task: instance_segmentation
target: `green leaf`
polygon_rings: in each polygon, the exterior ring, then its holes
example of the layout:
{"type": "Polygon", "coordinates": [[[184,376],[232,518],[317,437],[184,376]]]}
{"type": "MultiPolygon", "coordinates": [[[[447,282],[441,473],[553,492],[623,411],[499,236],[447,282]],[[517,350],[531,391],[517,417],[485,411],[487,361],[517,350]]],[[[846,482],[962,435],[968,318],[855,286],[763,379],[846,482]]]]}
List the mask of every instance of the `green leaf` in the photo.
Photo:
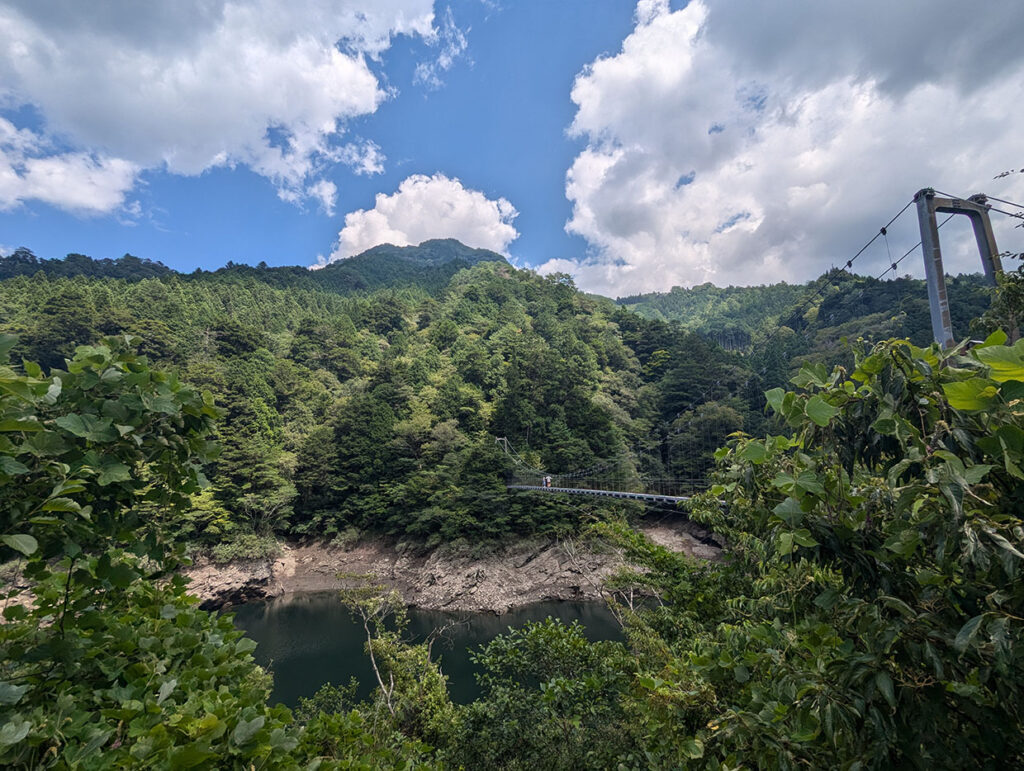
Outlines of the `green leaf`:
{"type": "Polygon", "coordinates": [[[101,471],[97,479],[98,485],[103,486],[116,482],[130,481],[132,477],[130,468],[122,463],[115,462],[101,466],[101,471]]]}
{"type": "Polygon", "coordinates": [[[889,674],[885,671],[878,671],[875,676],[875,684],[886,700],[891,708],[895,709],[896,702],[893,682],[889,674]]]}
{"type": "Polygon", "coordinates": [[[0,746],[17,744],[23,740],[28,734],[31,728],[31,724],[29,721],[16,718],[4,724],[0,729],[0,746]]]}
{"type": "Polygon", "coordinates": [[[963,476],[965,481],[969,484],[973,485],[981,481],[984,477],[994,466],[987,464],[977,464],[964,469],[963,476]]]}
{"type": "Polygon", "coordinates": [[[767,456],[767,451],[762,443],[755,441],[749,441],[743,448],[739,455],[741,459],[747,460],[755,464],[759,464],[763,462],[767,456]]]}
{"type": "Polygon", "coordinates": [[[28,689],[28,685],[23,685],[19,686],[4,681],[0,681],[0,704],[5,705],[13,705],[17,703],[28,689]]]}
{"type": "Polygon", "coordinates": [[[780,534],[778,541],[778,553],[783,556],[791,554],[795,550],[794,541],[794,537],[792,533],[787,532],[780,534]]]}
{"type": "Polygon", "coordinates": [[[1021,559],[1024,559],[1024,553],[1022,553],[1006,539],[1003,535],[996,531],[992,530],[988,530],[987,532],[992,539],[999,547],[1008,552],[1021,559]]]}
{"type": "Polygon", "coordinates": [[[19,338],[15,335],[4,333],[0,333],[0,359],[7,361],[7,356],[12,348],[17,344],[19,338]]]}
{"type": "Polygon", "coordinates": [[[68,414],[55,419],[54,424],[78,437],[97,442],[107,442],[116,440],[119,436],[113,428],[112,421],[105,418],[101,419],[91,415],[68,414]]]}
{"type": "Polygon", "coordinates": [[[974,617],[964,624],[957,635],[954,641],[954,647],[958,652],[963,653],[966,649],[978,631],[981,623],[984,618],[984,613],[974,617]]]}
{"type": "Polygon", "coordinates": [[[1008,338],[1006,333],[1001,330],[996,330],[987,337],[984,342],[979,345],[975,346],[975,350],[982,348],[993,346],[1001,346],[1005,344],[1008,338]]]}
{"type": "Polygon", "coordinates": [[[139,577],[137,571],[125,564],[118,564],[111,567],[109,572],[108,577],[112,585],[118,588],[127,588],[139,577]]]}
{"type": "Polygon", "coordinates": [[[942,387],[948,401],[954,409],[970,411],[985,410],[990,408],[998,393],[998,389],[987,380],[980,378],[972,378],[962,381],[943,383],[942,387]]]}
{"type": "Polygon", "coordinates": [[[1008,403],[1024,398],[1024,382],[1016,380],[1008,380],[1003,383],[999,390],[1004,400],[1008,403]]]}
{"type": "Polygon", "coordinates": [[[170,695],[176,687],[178,682],[177,679],[172,679],[163,683],[158,691],[157,702],[158,705],[162,704],[170,695]]]}
{"type": "Polygon", "coordinates": [[[974,353],[979,360],[990,368],[989,377],[998,382],[1004,382],[1010,380],[1019,380],[1024,381],[1024,341],[1019,341],[1012,347],[996,345],[975,349],[974,353]]]}
{"type": "Polygon", "coordinates": [[[704,753],[704,746],[700,739],[693,738],[684,741],[682,747],[684,755],[691,759],[698,759],[703,757],[704,753]]]}
{"type": "Polygon", "coordinates": [[[6,535],[0,536],[0,540],[11,548],[27,556],[33,554],[38,548],[38,542],[33,536],[26,534],[16,534],[14,535],[6,535]]]}
{"type": "Polygon", "coordinates": [[[793,532],[793,540],[801,546],[808,547],[812,547],[820,544],[814,539],[809,530],[804,527],[793,532]]]}
{"type": "Polygon", "coordinates": [[[819,426],[823,427],[828,425],[832,418],[838,414],[839,410],[827,402],[820,395],[816,395],[810,398],[805,406],[805,413],[809,419],[819,426]]]}
{"type": "Polygon", "coordinates": [[[256,641],[248,637],[243,637],[237,641],[235,648],[237,653],[241,654],[248,653],[256,649],[257,645],[256,641]]]}
{"type": "Polygon", "coordinates": [[[774,388],[764,393],[768,405],[774,412],[778,413],[781,412],[784,397],[786,392],[781,388],[774,388]]]}
{"type": "Polygon", "coordinates": [[[239,746],[243,745],[251,741],[262,728],[265,722],[265,716],[258,716],[249,721],[241,720],[232,733],[232,741],[239,746]]]}
{"type": "Polygon", "coordinates": [[[40,422],[34,416],[22,418],[8,418],[0,421],[0,431],[20,431],[35,432],[42,431],[44,428],[40,422]]]}
{"type": "Polygon", "coordinates": [[[216,754],[210,749],[197,744],[189,744],[174,750],[169,759],[171,769],[184,769],[193,768],[202,764],[214,757],[216,754]]]}
{"type": "Polygon", "coordinates": [[[41,508],[44,511],[71,512],[79,512],[81,508],[80,504],[73,500],[65,497],[55,497],[46,501],[41,508]]]}
{"type": "Polygon", "coordinates": [[[774,507],[773,513],[792,527],[800,523],[803,519],[805,514],[798,500],[792,497],[787,497],[783,502],[774,507]]]}
{"type": "Polygon", "coordinates": [[[30,469],[22,463],[7,455],[0,456],[0,471],[9,476],[23,475],[29,473],[30,469]]]}

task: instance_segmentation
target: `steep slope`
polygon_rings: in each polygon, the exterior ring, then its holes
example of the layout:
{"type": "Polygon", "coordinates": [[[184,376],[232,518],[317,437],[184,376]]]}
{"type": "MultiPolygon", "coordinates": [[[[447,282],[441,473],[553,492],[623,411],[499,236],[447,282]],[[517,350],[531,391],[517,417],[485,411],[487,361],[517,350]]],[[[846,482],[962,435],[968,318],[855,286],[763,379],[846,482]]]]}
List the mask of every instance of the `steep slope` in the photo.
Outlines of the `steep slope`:
{"type": "MultiPolygon", "coordinates": [[[[840,337],[881,339],[891,337],[905,337],[920,345],[929,344],[931,334],[927,292],[924,281],[910,278],[883,280],[835,271],[802,285],[781,284],[748,287],[701,285],[690,288],[675,287],[667,293],[655,293],[619,298],[617,303],[649,319],[673,321],[730,349],[744,349],[781,325],[807,336],[811,349],[837,341],[840,337]]],[[[989,304],[989,291],[981,275],[961,275],[946,278],[955,333],[960,337],[968,335],[970,321],[985,311],[989,304]]]]}

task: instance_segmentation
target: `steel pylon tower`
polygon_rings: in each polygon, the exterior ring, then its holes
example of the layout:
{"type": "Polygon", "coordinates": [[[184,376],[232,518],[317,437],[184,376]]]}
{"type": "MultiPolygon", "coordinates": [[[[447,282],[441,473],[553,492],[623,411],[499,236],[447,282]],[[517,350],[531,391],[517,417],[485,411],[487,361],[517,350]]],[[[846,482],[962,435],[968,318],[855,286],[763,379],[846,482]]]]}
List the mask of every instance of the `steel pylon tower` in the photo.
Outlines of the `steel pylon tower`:
{"type": "Polygon", "coordinates": [[[953,198],[940,197],[933,188],[924,188],[913,197],[917,205],[934,340],[945,349],[954,345],[954,340],[940,246],[936,212],[963,214],[970,217],[986,278],[994,287],[997,281],[996,277],[1001,271],[1001,263],[990,221],[987,197],[982,194],[974,195],[965,200],[953,198]]]}

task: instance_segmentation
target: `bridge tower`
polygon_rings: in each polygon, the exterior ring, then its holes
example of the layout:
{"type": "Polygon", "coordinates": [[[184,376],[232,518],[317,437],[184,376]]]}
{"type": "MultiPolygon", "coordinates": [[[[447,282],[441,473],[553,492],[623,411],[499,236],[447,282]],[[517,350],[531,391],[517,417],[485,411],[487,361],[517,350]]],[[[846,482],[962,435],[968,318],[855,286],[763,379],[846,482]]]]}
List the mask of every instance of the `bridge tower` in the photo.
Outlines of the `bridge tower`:
{"type": "Polygon", "coordinates": [[[1001,271],[1001,263],[990,221],[986,195],[980,194],[974,195],[965,200],[941,197],[930,187],[919,191],[913,198],[917,205],[934,340],[945,349],[954,346],[954,340],[940,247],[936,212],[967,215],[971,221],[986,277],[992,285],[996,285],[996,277],[1001,271]]]}

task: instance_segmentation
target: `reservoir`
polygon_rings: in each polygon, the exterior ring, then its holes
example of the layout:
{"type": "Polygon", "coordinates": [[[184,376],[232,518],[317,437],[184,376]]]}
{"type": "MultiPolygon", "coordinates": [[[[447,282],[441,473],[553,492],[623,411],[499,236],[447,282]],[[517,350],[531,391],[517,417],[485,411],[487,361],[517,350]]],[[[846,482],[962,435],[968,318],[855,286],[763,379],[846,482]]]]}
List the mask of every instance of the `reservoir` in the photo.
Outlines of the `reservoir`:
{"type": "MultiPolygon", "coordinates": [[[[344,686],[354,676],[360,681],[359,698],[366,698],[376,684],[364,647],[365,633],[360,622],[355,621],[333,591],[287,595],[267,601],[248,603],[233,609],[235,624],[259,644],[253,654],[257,662],[272,672],[275,681],[270,703],[282,703],[290,707],[296,706],[299,698],[311,696],[326,682],[344,686]]],[[[568,624],[575,620],[584,625],[589,640],[624,640],[621,629],[614,617],[602,602],[542,602],[518,608],[499,616],[485,613],[450,613],[410,608],[407,636],[412,642],[422,642],[432,631],[452,621],[459,622],[433,644],[433,656],[449,679],[449,691],[454,702],[468,703],[479,695],[470,654],[497,636],[526,623],[552,617],[568,624]]]]}

